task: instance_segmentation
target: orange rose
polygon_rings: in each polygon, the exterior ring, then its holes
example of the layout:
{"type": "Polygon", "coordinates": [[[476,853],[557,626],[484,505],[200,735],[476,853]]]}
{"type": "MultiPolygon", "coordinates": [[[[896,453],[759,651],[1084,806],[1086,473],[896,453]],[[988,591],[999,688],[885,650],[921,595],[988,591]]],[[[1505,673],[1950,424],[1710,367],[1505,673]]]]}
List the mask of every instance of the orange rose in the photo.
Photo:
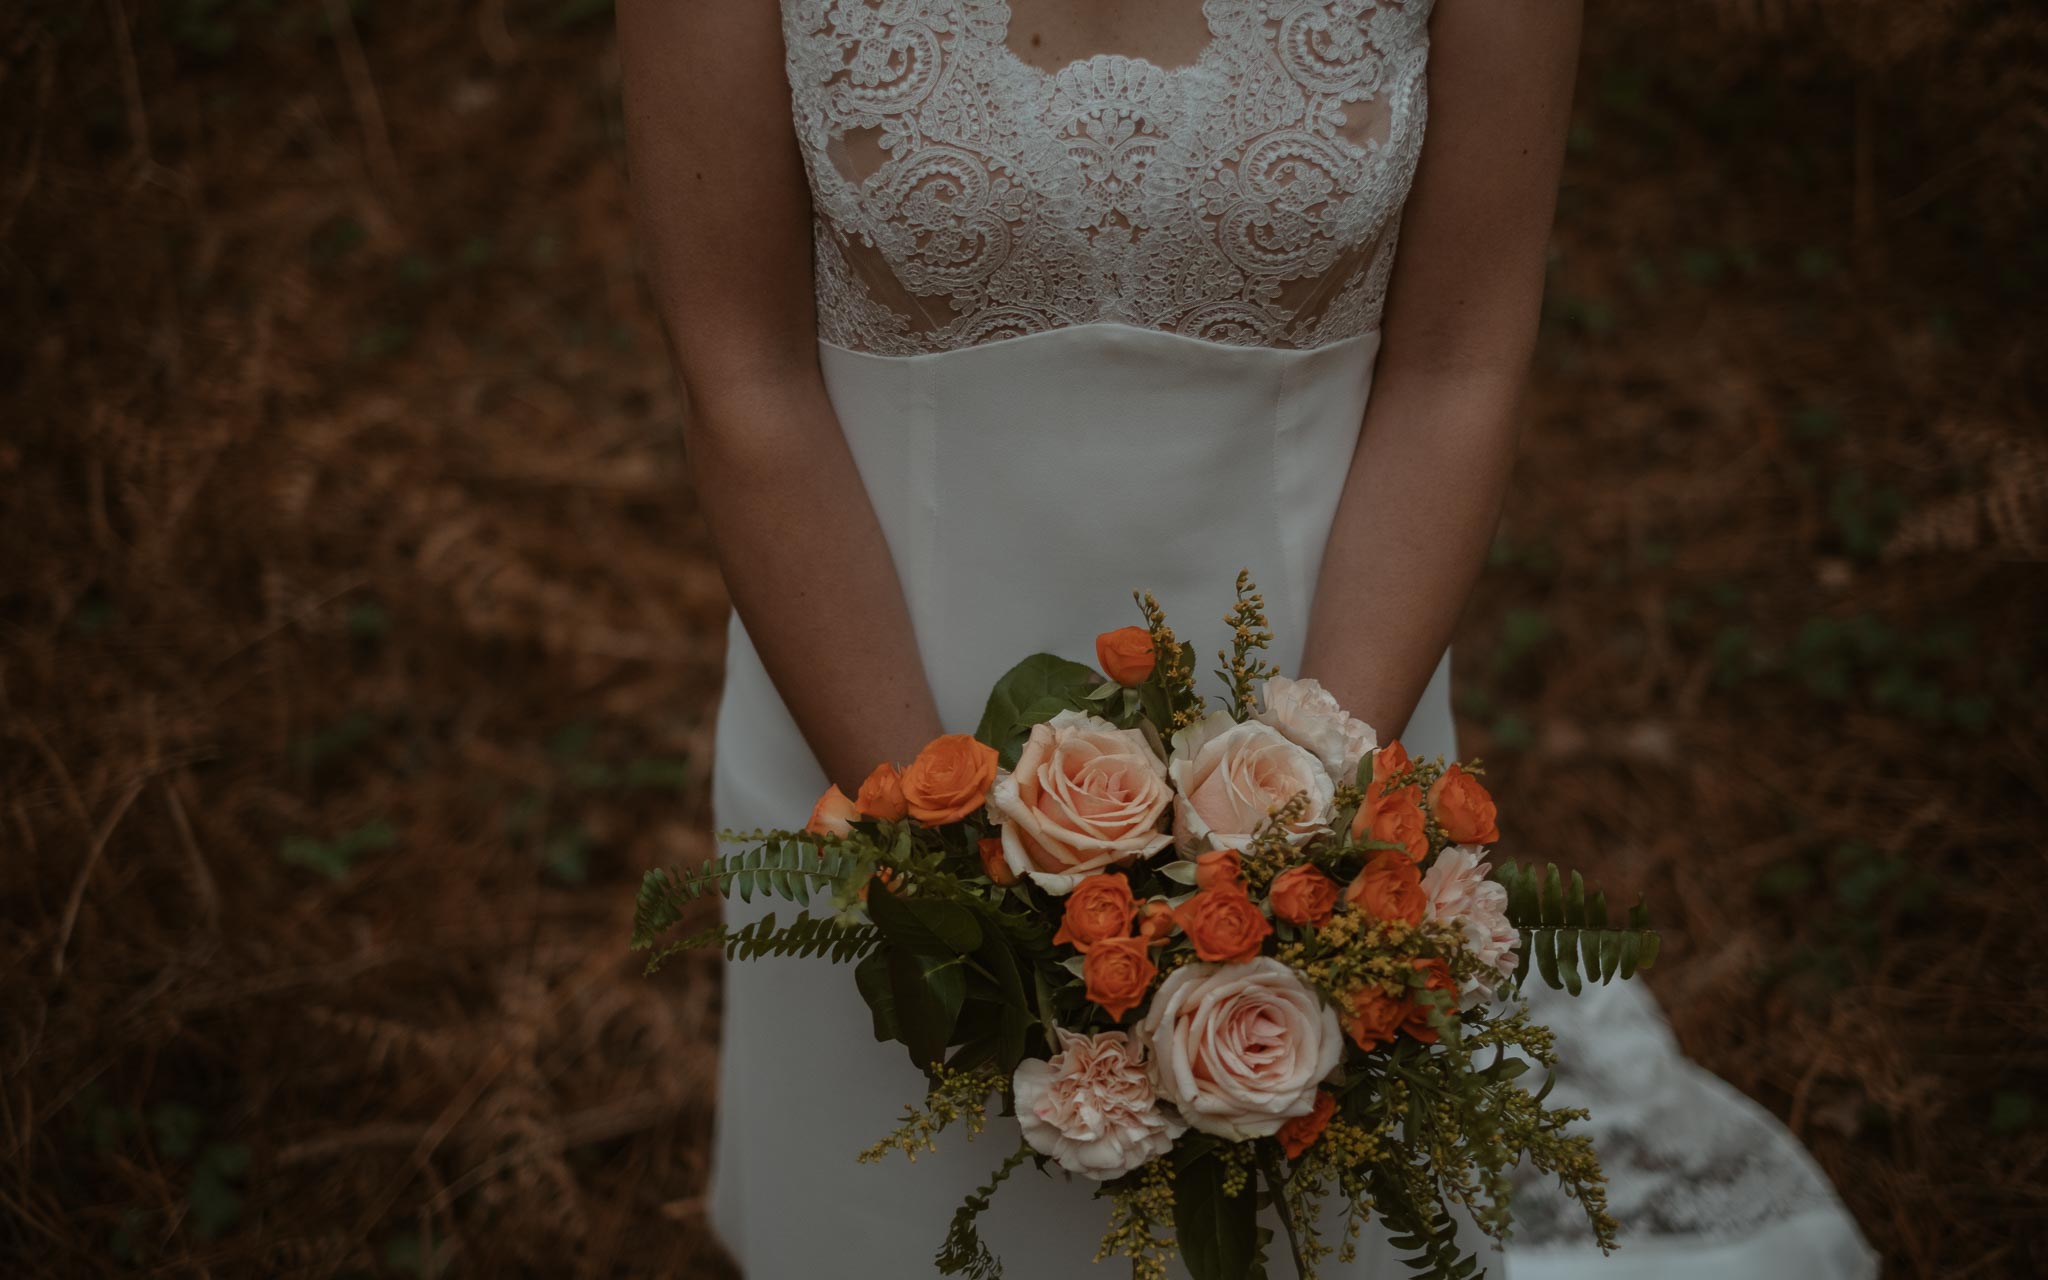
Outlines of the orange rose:
{"type": "Polygon", "coordinates": [[[1496,824],[1496,807],[1491,796],[1479,781],[1453,763],[1428,789],[1427,798],[1431,811],[1452,842],[1463,844],[1483,844],[1496,842],[1500,839],[1496,824]]]}
{"type": "Polygon", "coordinates": [[[1394,1041],[1410,1010],[1410,1001],[1390,996],[1378,984],[1369,984],[1353,995],[1349,1014],[1339,1017],[1344,1031],[1362,1050],[1369,1051],[1394,1041]]]}
{"type": "Polygon", "coordinates": [[[1307,1115],[1290,1118],[1275,1135],[1288,1159],[1298,1159],[1321,1135],[1336,1110],[1336,1096],[1327,1090],[1317,1090],[1313,1111],[1307,1115]]]}
{"type": "Polygon", "coordinates": [[[1268,901],[1276,917],[1294,925],[1321,927],[1329,922],[1338,898],[1338,886],[1329,876],[1314,866],[1304,865],[1292,868],[1276,877],[1270,887],[1268,901]]]}
{"type": "Polygon", "coordinates": [[[1240,852],[1232,847],[1200,853],[1196,859],[1196,884],[1199,889],[1226,888],[1242,889],[1244,885],[1240,852]]]}
{"type": "Polygon", "coordinates": [[[1355,816],[1351,828],[1352,839],[1371,839],[1401,846],[1413,861],[1419,862],[1429,853],[1426,817],[1420,803],[1420,788],[1410,785],[1389,793],[1382,790],[1382,784],[1376,781],[1355,816]]]}
{"type": "Polygon", "coordinates": [[[1099,663],[1106,677],[1123,685],[1132,686],[1142,684],[1154,670],[1156,659],[1152,638],[1148,629],[1136,626],[1127,626],[1097,635],[1096,650],[1099,663]]]}
{"type": "Polygon", "coordinates": [[[1138,934],[1146,939],[1153,945],[1163,944],[1169,937],[1175,925],[1173,909],[1164,899],[1154,898],[1141,904],[1138,922],[1138,934]]]}
{"type": "Polygon", "coordinates": [[[1374,758],[1373,777],[1375,784],[1381,784],[1387,779],[1405,774],[1413,768],[1412,762],[1398,738],[1377,751],[1374,758]]]}
{"type": "Polygon", "coordinates": [[[1019,876],[1008,867],[1004,856],[1002,839],[996,836],[981,837],[978,843],[978,853],[985,872],[998,886],[1009,886],[1018,883],[1019,876]]]}
{"type": "Polygon", "coordinates": [[[1262,941],[1273,932],[1271,924],[1244,891],[1229,888],[1203,889],[1174,912],[1174,917],[1188,937],[1198,957],[1203,961],[1226,963],[1249,961],[1258,955],[1262,941]]]}
{"type": "Polygon", "coordinates": [[[850,822],[862,816],[854,802],[834,783],[819,797],[804,828],[807,833],[822,835],[829,834],[843,836],[851,834],[850,822]]]}
{"type": "Polygon", "coordinates": [[[894,821],[902,819],[908,811],[901,785],[901,776],[893,762],[884,762],[876,766],[859,787],[856,799],[857,808],[865,816],[884,821],[894,821]]]}
{"type": "Polygon", "coordinates": [[[1128,936],[1137,910],[1126,878],[1121,872],[1087,876],[1066,898],[1062,925],[1052,940],[1057,944],[1068,944],[1083,952],[1107,940],[1128,936]]]}
{"type": "Polygon", "coordinates": [[[958,821],[982,807],[997,773],[998,752],[968,734],[943,734],[927,744],[900,776],[900,785],[910,817],[930,827],[958,821]]]}
{"type": "Polygon", "coordinates": [[[1158,970],[1150,956],[1147,940],[1142,937],[1104,939],[1087,952],[1083,970],[1087,998],[1104,1008],[1113,1019],[1119,1019],[1142,1001],[1158,970]]]}
{"type": "MultiPolygon", "coordinates": [[[[1445,992],[1450,998],[1444,1012],[1449,1016],[1456,1016],[1458,1008],[1458,988],[1445,961],[1438,958],[1412,960],[1414,967],[1426,973],[1422,989],[1445,992]]],[[[1429,1006],[1411,998],[1407,1003],[1406,1015],[1400,1028],[1415,1039],[1424,1043],[1436,1043],[1440,1033],[1428,1022],[1429,1006]]]]}
{"type": "Polygon", "coordinates": [[[1424,916],[1428,900],[1421,887],[1421,876],[1415,864],[1398,851],[1383,850],[1375,854],[1344,892],[1344,898],[1358,909],[1383,921],[1419,924],[1424,916]]]}

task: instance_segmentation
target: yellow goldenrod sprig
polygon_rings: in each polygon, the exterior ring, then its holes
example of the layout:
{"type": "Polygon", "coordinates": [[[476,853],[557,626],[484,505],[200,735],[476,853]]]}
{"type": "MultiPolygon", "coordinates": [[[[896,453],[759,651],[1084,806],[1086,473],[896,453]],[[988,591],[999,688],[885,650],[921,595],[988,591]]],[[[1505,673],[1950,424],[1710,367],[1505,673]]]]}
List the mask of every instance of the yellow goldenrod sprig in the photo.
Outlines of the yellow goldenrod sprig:
{"type": "Polygon", "coordinates": [[[1206,703],[1194,686],[1194,672],[1186,665],[1182,645],[1166,622],[1164,612],[1150,591],[1134,592],[1147,625],[1158,664],[1153,677],[1164,692],[1172,723],[1158,728],[1167,734],[1198,719],[1206,712],[1206,703]]]}
{"type": "Polygon", "coordinates": [[[889,1135],[858,1154],[861,1163],[879,1162],[891,1149],[901,1150],[913,1163],[920,1152],[936,1152],[935,1136],[956,1121],[965,1120],[970,1138],[980,1133],[986,1124],[987,1096],[1008,1091],[1008,1077],[986,1069],[957,1071],[937,1063],[930,1070],[930,1081],[924,1107],[905,1105],[905,1119],[889,1135]]]}
{"type": "Polygon", "coordinates": [[[1232,627],[1232,642],[1229,651],[1218,650],[1218,659],[1227,666],[1216,673],[1225,681],[1230,693],[1235,717],[1242,722],[1256,713],[1257,686],[1262,680],[1278,674],[1277,668],[1253,656],[1252,650],[1270,649],[1272,635],[1264,609],[1263,595],[1253,588],[1249,570],[1243,568],[1236,579],[1236,603],[1223,620],[1232,627]]]}
{"type": "Polygon", "coordinates": [[[1111,1222],[1094,1259],[1097,1263],[1113,1256],[1131,1261],[1133,1280],[1166,1280],[1168,1261],[1176,1255],[1176,1241],[1171,1232],[1174,1214],[1173,1160],[1161,1157],[1144,1165],[1135,1184],[1104,1192],[1113,1199],[1111,1222]]]}

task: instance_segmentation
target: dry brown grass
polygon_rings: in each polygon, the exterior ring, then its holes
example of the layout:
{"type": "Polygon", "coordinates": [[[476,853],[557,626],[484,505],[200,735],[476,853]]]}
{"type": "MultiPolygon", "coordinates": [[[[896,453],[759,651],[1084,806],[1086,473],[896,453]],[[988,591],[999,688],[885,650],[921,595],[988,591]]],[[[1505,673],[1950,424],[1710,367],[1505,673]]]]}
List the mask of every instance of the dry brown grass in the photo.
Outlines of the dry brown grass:
{"type": "MultiPolygon", "coordinates": [[[[706,849],[709,724],[726,605],[673,430],[679,410],[628,242],[608,23],[580,0],[488,0],[420,6],[299,0],[15,5],[0,22],[1,487],[9,545],[0,587],[0,1264],[6,1275],[725,1275],[698,1247],[717,1000],[707,960],[644,981],[623,947],[636,870],[706,849]]],[[[2044,23],[2015,3],[1729,2],[1680,30],[1666,4],[1596,3],[1526,450],[1494,564],[1460,635],[1461,712],[1523,840],[1652,894],[1673,944],[1653,983],[1694,1055],[1776,1110],[1812,1145],[1898,1276],[2025,1276],[2047,1269],[2048,982],[2030,949],[2042,916],[2044,544],[2040,296],[2044,23]]]]}

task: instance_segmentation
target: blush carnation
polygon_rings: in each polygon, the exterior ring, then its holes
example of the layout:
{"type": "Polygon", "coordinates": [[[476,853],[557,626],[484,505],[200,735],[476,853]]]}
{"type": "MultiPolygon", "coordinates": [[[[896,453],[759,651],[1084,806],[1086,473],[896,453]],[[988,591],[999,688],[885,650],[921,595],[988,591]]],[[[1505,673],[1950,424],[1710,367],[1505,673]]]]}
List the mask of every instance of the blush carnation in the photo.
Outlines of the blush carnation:
{"type": "Polygon", "coordinates": [[[1513,974],[1518,966],[1519,932],[1507,921],[1508,895],[1505,887],[1487,878],[1491,865],[1480,860],[1480,850],[1468,845],[1447,846],[1421,879],[1426,919],[1456,923],[1464,927],[1467,947],[1489,968],[1465,983],[1461,994],[1468,998],[1498,985],[1499,980],[1513,974]],[[1488,972],[1500,975],[1489,980],[1488,972]]]}
{"type": "Polygon", "coordinates": [[[1263,705],[1254,718],[1275,728],[1290,741],[1316,755],[1336,783],[1353,782],[1360,759],[1378,746],[1374,729],[1350,714],[1314,678],[1292,679],[1275,675],[1264,682],[1259,693],[1263,705]]]}
{"type": "Polygon", "coordinates": [[[1060,1051],[1049,1059],[1028,1059],[1019,1065],[1012,1080],[1018,1122],[1027,1143],[1065,1169],[1099,1181],[1118,1177],[1165,1153],[1187,1126],[1159,1104],[1147,1070],[1143,1046],[1133,1044],[1124,1031],[1108,1031],[1091,1036],[1059,1028],[1060,1051]]]}

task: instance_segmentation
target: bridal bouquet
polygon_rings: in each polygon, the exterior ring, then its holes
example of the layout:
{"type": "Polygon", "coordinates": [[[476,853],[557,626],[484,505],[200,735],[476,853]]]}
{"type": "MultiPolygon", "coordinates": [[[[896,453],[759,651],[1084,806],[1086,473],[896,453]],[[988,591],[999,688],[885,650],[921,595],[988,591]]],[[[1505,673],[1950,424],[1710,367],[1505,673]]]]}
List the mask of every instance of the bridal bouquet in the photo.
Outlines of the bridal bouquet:
{"type": "Polygon", "coordinates": [[[1240,574],[1220,709],[1194,690],[1192,646],[1177,641],[1150,594],[1138,596],[1146,622],[1097,637],[1099,671],[1051,654],[1030,655],[997,682],[976,733],[939,736],[904,768],[879,764],[853,797],[829,788],[802,829],[719,834],[754,846],[687,871],[650,871],[640,890],[633,945],[654,948],[703,894],[774,895],[807,906],[795,919],[713,927],[659,949],[653,963],[686,947],[720,944],[731,959],[798,954],[851,963],[878,1040],[900,1042],[929,1079],[927,1098],[861,1160],[932,1149],[942,1127],[985,1128],[992,1097],[1017,1123],[1019,1146],[958,1209],[934,1262],[942,1274],[1000,1275],[974,1224],[1002,1182],[1028,1159],[1092,1179],[1112,1204],[1099,1258],[1127,1257],[1137,1278],[1161,1278],[1176,1251],[1196,1280],[1261,1277],[1274,1235],[1258,1214],[1271,1207],[1300,1277],[1333,1252],[1349,1261],[1362,1223],[1376,1214],[1418,1271],[1467,1277],[1480,1259],[1456,1238],[1455,1202],[1495,1239],[1510,1230],[1510,1169],[1525,1159],[1580,1202],[1604,1248],[1616,1232],[1589,1140],[1565,1130],[1583,1111],[1549,1107],[1521,1081],[1532,1064],[1553,1065],[1551,1034],[1511,999],[1530,972],[1571,991],[1648,966],[1658,947],[1639,906],[1617,924],[1579,876],[1491,860],[1497,812],[1475,765],[1415,759],[1349,714],[1312,679],[1288,680],[1255,655],[1270,643],[1260,597],[1240,574]],[[1345,1206],[1343,1241],[1319,1237],[1318,1208],[1332,1194],[1345,1206]]]}

